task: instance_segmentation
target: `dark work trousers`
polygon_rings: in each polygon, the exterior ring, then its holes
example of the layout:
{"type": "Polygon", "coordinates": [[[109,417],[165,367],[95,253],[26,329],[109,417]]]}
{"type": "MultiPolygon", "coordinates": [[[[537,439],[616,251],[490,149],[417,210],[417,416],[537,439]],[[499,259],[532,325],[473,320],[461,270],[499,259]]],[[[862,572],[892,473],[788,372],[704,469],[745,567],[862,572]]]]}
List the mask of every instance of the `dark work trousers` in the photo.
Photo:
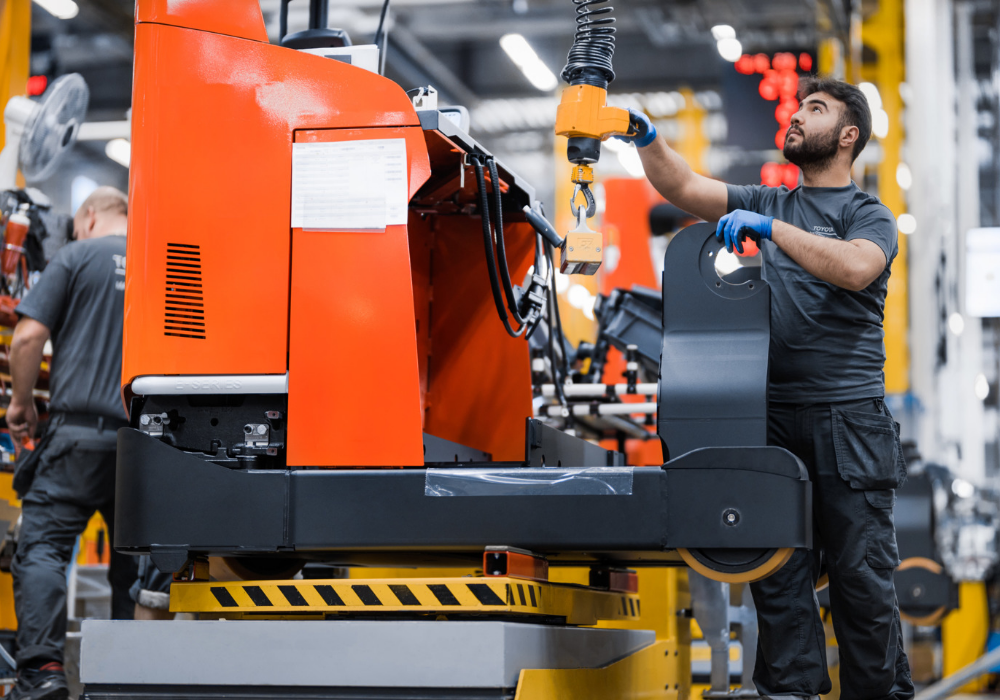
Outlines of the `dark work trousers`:
{"type": "Polygon", "coordinates": [[[813,696],[830,692],[824,631],[815,591],[822,556],[828,573],[832,622],[839,647],[841,700],[909,699],[915,695],[905,654],[892,572],[899,563],[892,512],[896,488],[905,476],[893,420],[880,398],[832,404],[802,405],[770,403],[767,443],[788,449],[803,461],[813,484],[814,550],[797,550],[782,569],[751,586],[760,628],[754,681],[760,694],[813,696]]]}
{"type": "MultiPolygon", "coordinates": [[[[99,511],[107,523],[110,535],[113,530],[117,431],[67,425],[55,425],[51,434],[40,447],[35,473],[22,499],[22,525],[12,568],[16,614],[18,622],[16,659],[19,667],[33,668],[52,662],[62,663],[67,619],[67,569],[77,540],[95,511],[99,511]]],[[[112,549],[109,572],[112,589],[112,618],[132,620],[134,606],[128,592],[137,575],[137,558],[119,554],[112,549]]]]}

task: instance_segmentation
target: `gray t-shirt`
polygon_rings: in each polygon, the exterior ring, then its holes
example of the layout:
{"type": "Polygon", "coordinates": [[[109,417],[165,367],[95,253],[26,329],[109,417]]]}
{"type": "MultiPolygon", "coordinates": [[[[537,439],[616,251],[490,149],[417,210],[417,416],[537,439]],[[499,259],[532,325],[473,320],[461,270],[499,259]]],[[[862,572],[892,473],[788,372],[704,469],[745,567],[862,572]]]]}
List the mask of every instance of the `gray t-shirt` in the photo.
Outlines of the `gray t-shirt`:
{"type": "Polygon", "coordinates": [[[763,241],[763,276],[771,286],[770,400],[793,403],[824,403],[884,396],[884,373],[885,352],[882,322],[891,264],[898,251],[896,221],[889,209],[873,196],[862,191],[852,182],[849,186],[834,188],[739,186],[728,185],[728,211],[743,209],[770,216],[817,236],[871,240],[884,251],[887,263],[881,275],[865,289],[855,292],[824,282],[807,272],[771,241],[763,241]]]}
{"type": "Polygon", "coordinates": [[[52,336],[53,354],[50,376],[51,410],[58,412],[78,412],[126,419],[120,396],[124,300],[126,239],[124,235],[113,235],[70,243],[59,250],[16,310],[18,314],[37,320],[49,328],[52,336]]]}

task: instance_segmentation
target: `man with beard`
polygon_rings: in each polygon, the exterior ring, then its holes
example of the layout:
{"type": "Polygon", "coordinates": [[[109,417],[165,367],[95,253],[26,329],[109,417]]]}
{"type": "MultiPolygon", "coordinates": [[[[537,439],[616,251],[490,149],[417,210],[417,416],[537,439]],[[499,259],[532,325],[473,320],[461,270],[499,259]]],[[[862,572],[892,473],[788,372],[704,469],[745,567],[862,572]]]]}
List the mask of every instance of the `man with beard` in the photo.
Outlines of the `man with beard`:
{"type": "Polygon", "coordinates": [[[761,244],[763,275],[771,287],[771,330],[768,425],[768,443],[790,450],[805,463],[814,486],[815,550],[798,550],[781,570],[752,586],[760,630],[754,681],[761,696],[814,696],[830,692],[824,632],[814,591],[824,561],[829,575],[832,618],[839,647],[842,700],[908,699],[914,694],[901,636],[892,572],[899,563],[892,514],[894,491],[905,477],[896,425],[884,404],[883,310],[892,260],[898,252],[895,217],[877,198],[860,190],[851,180],[851,167],[871,135],[871,113],[861,90],[841,81],[808,78],[800,84],[800,107],[791,120],[783,150],[786,159],[802,168],[803,184],[795,189],[729,185],[693,173],[686,163],[659,137],[646,115],[632,111],[632,134],[623,138],[636,144],[650,183],[672,203],[706,220],[718,222],[717,235],[729,250],[741,251],[747,238],[761,244]]]}

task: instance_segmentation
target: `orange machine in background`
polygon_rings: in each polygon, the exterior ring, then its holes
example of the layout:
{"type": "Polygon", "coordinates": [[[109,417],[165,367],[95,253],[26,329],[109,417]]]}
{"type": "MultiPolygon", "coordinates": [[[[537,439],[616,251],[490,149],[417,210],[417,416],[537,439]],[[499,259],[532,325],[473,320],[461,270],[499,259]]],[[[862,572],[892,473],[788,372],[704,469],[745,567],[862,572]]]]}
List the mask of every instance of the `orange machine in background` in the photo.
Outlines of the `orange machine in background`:
{"type": "MultiPolygon", "coordinates": [[[[136,425],[183,448],[227,459],[300,467],[421,466],[425,460],[422,431],[508,460],[521,458],[525,418],[531,415],[529,356],[524,342],[508,338],[495,315],[478,216],[468,214],[478,192],[469,154],[489,155],[473,141],[456,142],[447,123],[429,129],[398,84],[353,65],[269,44],[256,0],[230,0],[223,15],[213,3],[139,0],[137,12],[123,386],[136,425]],[[309,230],[292,227],[293,145],[401,138],[405,144],[407,195],[413,203],[406,222],[372,229],[309,230]],[[248,425],[263,426],[265,438],[243,433],[248,425]],[[197,415],[177,416],[194,402],[197,415]],[[150,422],[139,425],[136,407],[150,422]]],[[[519,208],[532,204],[533,192],[500,167],[509,276],[518,284],[528,270],[536,237],[519,208]]]]}

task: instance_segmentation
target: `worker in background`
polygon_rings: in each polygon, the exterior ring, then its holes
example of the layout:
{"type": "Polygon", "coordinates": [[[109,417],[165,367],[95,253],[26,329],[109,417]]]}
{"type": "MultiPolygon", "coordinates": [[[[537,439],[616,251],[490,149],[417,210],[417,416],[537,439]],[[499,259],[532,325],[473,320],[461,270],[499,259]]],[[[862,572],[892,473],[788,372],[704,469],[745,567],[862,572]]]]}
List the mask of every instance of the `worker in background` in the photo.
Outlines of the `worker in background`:
{"type": "MultiPolygon", "coordinates": [[[[16,310],[20,317],[12,339],[10,357],[13,393],[5,419],[15,440],[34,435],[38,419],[33,392],[47,340],[52,340],[50,423],[38,446],[16,464],[14,486],[22,500],[22,519],[20,535],[12,565],[17,630],[17,682],[6,698],[44,700],[68,697],[63,657],[67,615],[67,570],[77,539],[97,510],[113,531],[117,429],[128,425],[120,396],[127,217],[127,195],[111,187],[100,187],[86,199],[74,216],[74,241],[61,248],[16,310]]],[[[136,559],[111,551],[109,574],[112,591],[112,618],[131,619],[134,610],[128,589],[136,579],[136,559]]]]}
{"type": "Polygon", "coordinates": [[[891,264],[897,252],[897,226],[891,211],[851,181],[851,167],[870,137],[872,119],[866,98],[858,88],[840,81],[806,78],[800,83],[799,108],[792,118],[783,149],[786,159],[802,168],[803,184],[795,189],[729,185],[694,173],[661,137],[644,114],[632,111],[633,134],[625,138],[636,143],[649,182],[670,202],[708,221],[718,221],[717,235],[731,252],[750,238],[761,245],[763,274],[771,289],[771,326],[768,443],[788,449],[804,461],[814,486],[815,550],[797,550],[785,566],[769,577],[751,585],[760,624],[754,681],[761,696],[815,696],[830,692],[824,629],[814,591],[823,558],[828,571],[832,619],[839,647],[841,699],[911,698],[914,693],[902,638],[892,573],[899,562],[892,514],[894,491],[904,477],[896,425],[884,403],[883,312],[891,264]]]}

